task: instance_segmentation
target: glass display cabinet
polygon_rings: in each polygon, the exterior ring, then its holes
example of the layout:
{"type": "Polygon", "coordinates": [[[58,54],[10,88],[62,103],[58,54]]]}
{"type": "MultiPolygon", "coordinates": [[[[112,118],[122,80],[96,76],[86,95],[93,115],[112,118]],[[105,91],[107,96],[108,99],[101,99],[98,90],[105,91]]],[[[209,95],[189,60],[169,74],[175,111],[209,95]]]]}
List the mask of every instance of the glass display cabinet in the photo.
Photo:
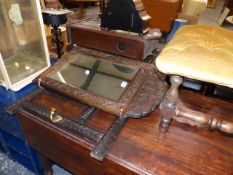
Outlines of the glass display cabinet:
{"type": "Polygon", "coordinates": [[[49,57],[46,39],[44,31],[44,28],[39,1],[31,0],[0,0],[0,31],[1,35],[0,40],[0,84],[11,90],[16,91],[20,89],[28,84],[36,77],[42,72],[50,66],[49,57]]]}

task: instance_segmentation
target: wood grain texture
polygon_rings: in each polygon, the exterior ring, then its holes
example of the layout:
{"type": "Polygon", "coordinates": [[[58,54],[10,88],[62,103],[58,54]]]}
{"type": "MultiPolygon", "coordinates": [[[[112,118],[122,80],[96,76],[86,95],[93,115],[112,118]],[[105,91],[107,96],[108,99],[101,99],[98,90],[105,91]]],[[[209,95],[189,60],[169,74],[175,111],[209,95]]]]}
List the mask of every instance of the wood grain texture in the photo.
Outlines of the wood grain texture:
{"type": "Polygon", "coordinates": [[[81,101],[81,102],[97,108],[117,116],[122,116],[135,118],[139,118],[148,114],[153,111],[156,106],[161,102],[164,96],[167,89],[167,85],[164,81],[163,82],[164,78],[152,64],[140,62],[139,61],[129,60],[124,57],[108,54],[102,52],[84,48],[80,47],[75,47],[70,53],[66,54],[63,58],[56,62],[54,66],[49,69],[41,75],[35,80],[43,87],[69,97],[70,98],[81,101]],[[127,66],[136,70],[138,69],[138,71],[129,84],[119,99],[115,101],[87,91],[81,88],[66,84],[56,80],[52,79],[51,76],[58,72],[60,69],[71,61],[77,58],[77,55],[81,53],[82,54],[86,54],[89,56],[93,56],[98,60],[103,61],[101,60],[109,61],[113,64],[118,63],[121,65],[127,66]]]}
{"type": "Polygon", "coordinates": [[[163,32],[169,33],[172,28],[173,23],[177,16],[179,11],[182,9],[182,5],[183,1],[181,0],[142,0],[143,3],[148,13],[152,18],[149,22],[149,27],[154,28],[158,28],[163,32]]]}
{"type": "MultiPolygon", "coordinates": [[[[116,141],[109,150],[103,162],[97,161],[90,157],[90,150],[95,146],[89,140],[78,135],[56,127],[56,124],[52,124],[26,111],[22,111],[18,113],[26,137],[30,145],[41,153],[75,174],[100,175],[125,174],[123,175],[133,174],[148,175],[157,174],[161,175],[168,174],[205,174],[228,175],[233,174],[233,137],[224,135],[217,132],[209,132],[208,130],[191,127],[189,125],[173,122],[165,136],[161,139],[159,131],[159,110],[155,110],[154,113],[147,117],[139,119],[129,119],[119,135],[116,141]]],[[[211,98],[208,98],[185,90],[181,92],[180,97],[184,104],[192,109],[202,111],[216,116],[216,118],[232,121],[233,108],[233,104],[211,98]]],[[[77,119],[79,115],[85,107],[85,106],[54,95],[42,94],[35,99],[33,103],[46,107],[55,107],[59,113],[68,116],[72,119],[77,119]]],[[[109,127],[115,118],[108,114],[97,110],[94,117],[89,120],[87,125],[101,131],[106,131],[109,127]]]]}
{"type": "Polygon", "coordinates": [[[208,8],[215,8],[216,6],[217,0],[208,0],[207,7],[208,8]]]}
{"type": "Polygon", "coordinates": [[[171,85],[164,99],[160,105],[161,117],[161,121],[160,125],[162,130],[166,131],[168,128],[172,119],[173,119],[179,122],[188,124],[195,127],[206,128],[210,130],[218,130],[225,133],[233,135],[233,122],[222,120],[217,119],[214,115],[207,114],[202,112],[190,109],[183,104],[181,99],[180,101],[179,98],[178,88],[182,83],[184,78],[177,76],[172,75],[170,79],[171,85]]]}
{"type": "Polygon", "coordinates": [[[65,7],[77,7],[78,4],[80,11],[80,19],[81,19],[85,18],[85,14],[86,14],[85,10],[85,6],[86,4],[95,3],[99,3],[100,11],[100,13],[104,13],[103,12],[105,8],[105,1],[103,0],[59,0],[63,5],[65,7]]]}
{"type": "MultiPolygon", "coordinates": [[[[108,52],[110,53],[128,57],[129,58],[139,60],[143,60],[155,50],[158,46],[158,36],[154,38],[150,39],[146,39],[147,34],[141,35],[133,35],[129,33],[125,32],[118,32],[114,31],[104,30],[100,28],[100,22],[95,19],[87,19],[68,25],[70,43],[75,44],[81,46],[91,48],[108,52]],[[125,50],[119,49],[118,44],[125,44],[125,50]]],[[[158,29],[158,34],[160,37],[160,32],[158,29]]]]}

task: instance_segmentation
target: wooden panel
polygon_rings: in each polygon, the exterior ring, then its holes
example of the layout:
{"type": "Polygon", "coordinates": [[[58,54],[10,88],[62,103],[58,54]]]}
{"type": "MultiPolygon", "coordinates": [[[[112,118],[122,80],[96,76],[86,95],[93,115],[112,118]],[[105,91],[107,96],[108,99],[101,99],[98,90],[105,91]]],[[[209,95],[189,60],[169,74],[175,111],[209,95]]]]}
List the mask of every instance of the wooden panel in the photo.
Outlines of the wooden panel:
{"type": "Polygon", "coordinates": [[[173,25],[173,23],[177,16],[179,11],[181,10],[183,0],[142,0],[145,7],[148,13],[152,18],[149,22],[149,26],[153,28],[158,28],[162,31],[165,32],[169,32],[171,29],[173,25]]]}
{"type": "Polygon", "coordinates": [[[87,30],[83,30],[80,28],[71,28],[72,42],[72,43],[77,44],[81,46],[98,49],[104,50],[104,51],[122,55],[128,57],[135,58],[140,60],[144,59],[144,55],[143,50],[144,52],[144,46],[143,42],[139,41],[132,40],[121,37],[123,38],[121,38],[111,32],[110,35],[105,34],[105,32],[93,31],[87,30]],[[118,42],[125,43],[126,47],[127,47],[127,51],[119,51],[119,49],[117,49],[117,43],[120,43],[118,42]]]}
{"type": "MultiPolygon", "coordinates": [[[[159,111],[157,110],[151,115],[141,119],[129,119],[126,125],[119,135],[116,141],[109,150],[108,154],[102,163],[89,157],[90,150],[94,145],[89,141],[73,133],[69,133],[56,127],[56,125],[42,119],[25,111],[20,111],[19,116],[20,120],[29,143],[37,150],[75,174],[93,174],[97,175],[110,174],[138,174],[143,175],[162,174],[229,174],[233,174],[233,136],[225,136],[216,132],[211,132],[207,130],[193,127],[173,121],[168,132],[163,139],[160,137],[158,128],[159,120],[159,111]]],[[[203,111],[214,115],[218,118],[223,118],[233,122],[233,104],[211,98],[208,98],[192,92],[182,91],[181,98],[185,104],[193,109],[203,111]]],[[[40,104],[42,106],[55,106],[61,113],[66,114],[75,119],[81,111],[82,107],[73,102],[65,101],[60,97],[43,94],[35,99],[34,103],[40,104]]],[[[95,111],[95,116],[89,121],[88,125],[102,131],[106,130],[114,119],[111,115],[99,111],[95,111]]]]}
{"type": "Polygon", "coordinates": [[[217,0],[208,0],[207,7],[211,8],[215,8],[216,6],[217,0]]]}
{"type": "MultiPolygon", "coordinates": [[[[100,26],[100,22],[95,19],[88,19],[69,25],[69,38],[73,44],[76,44],[82,46],[99,50],[123,56],[134,59],[141,60],[145,59],[149,55],[158,47],[158,37],[146,39],[147,34],[139,36],[139,35],[132,34],[125,32],[119,32],[113,31],[101,30],[100,26]]],[[[157,32],[160,36],[160,30],[149,30],[148,35],[157,32]]]]}
{"type": "Polygon", "coordinates": [[[85,6],[83,5],[90,3],[95,3],[99,2],[100,9],[100,13],[102,13],[104,11],[105,5],[105,1],[103,0],[60,0],[60,2],[64,5],[62,6],[68,7],[72,7],[72,8],[77,6],[78,4],[80,11],[80,17],[82,20],[85,16],[85,6]]]}

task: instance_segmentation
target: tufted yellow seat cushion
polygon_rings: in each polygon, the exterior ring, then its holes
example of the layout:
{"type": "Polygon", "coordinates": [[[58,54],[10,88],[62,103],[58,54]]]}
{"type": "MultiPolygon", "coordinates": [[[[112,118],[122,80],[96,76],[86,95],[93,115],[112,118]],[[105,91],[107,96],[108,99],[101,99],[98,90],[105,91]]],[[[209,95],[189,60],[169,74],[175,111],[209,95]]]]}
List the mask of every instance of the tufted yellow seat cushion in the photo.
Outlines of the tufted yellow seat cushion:
{"type": "Polygon", "coordinates": [[[230,87],[233,88],[233,31],[228,30],[220,27],[209,26],[205,25],[188,25],[179,29],[176,33],[174,37],[166,46],[156,60],[156,65],[159,70],[164,73],[178,75],[194,79],[208,82],[230,87]]]}

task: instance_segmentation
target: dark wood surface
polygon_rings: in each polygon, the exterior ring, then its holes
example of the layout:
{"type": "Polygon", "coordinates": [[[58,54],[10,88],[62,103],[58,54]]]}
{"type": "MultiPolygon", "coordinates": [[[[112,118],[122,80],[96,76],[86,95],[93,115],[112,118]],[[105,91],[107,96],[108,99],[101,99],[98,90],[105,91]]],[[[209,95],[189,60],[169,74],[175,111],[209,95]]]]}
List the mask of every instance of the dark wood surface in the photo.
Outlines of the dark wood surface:
{"type": "MultiPolygon", "coordinates": [[[[109,150],[107,155],[103,162],[98,161],[90,157],[90,150],[94,147],[93,143],[84,138],[66,130],[56,127],[56,124],[32,114],[27,111],[22,111],[18,113],[25,135],[28,140],[29,144],[45,156],[54,161],[75,174],[105,175],[118,174],[141,174],[145,175],[160,174],[206,174],[233,175],[233,137],[223,135],[217,132],[211,132],[206,129],[193,127],[173,121],[167,133],[162,138],[159,132],[159,111],[155,110],[153,114],[147,117],[139,119],[129,119],[119,135],[116,141],[109,150]]],[[[211,98],[209,98],[187,91],[182,91],[180,96],[182,100],[188,107],[215,115],[218,118],[222,118],[233,122],[233,104],[211,98]]],[[[73,119],[78,118],[85,106],[70,101],[53,95],[49,95],[45,93],[37,97],[33,102],[44,107],[56,107],[58,112],[73,119]]],[[[88,125],[101,131],[106,131],[115,118],[108,114],[97,110],[94,117],[89,120],[88,125]]]]}
{"type": "Polygon", "coordinates": [[[60,0],[60,1],[63,5],[64,6],[68,5],[76,7],[75,6],[75,5],[79,5],[80,13],[80,17],[82,20],[85,16],[85,6],[83,5],[90,3],[97,3],[98,1],[100,8],[100,13],[104,13],[103,12],[105,8],[105,1],[103,0],[60,0]]]}
{"type": "Polygon", "coordinates": [[[179,100],[179,94],[178,90],[180,85],[184,82],[182,77],[173,75],[170,79],[171,85],[168,91],[167,92],[165,97],[160,105],[161,117],[161,130],[162,130],[166,131],[168,128],[171,122],[171,120],[176,120],[177,122],[189,124],[190,126],[202,128],[207,128],[210,130],[218,130],[225,133],[233,135],[233,122],[215,117],[215,114],[207,114],[203,112],[197,110],[193,110],[184,105],[182,101],[179,100]]]}
{"type": "Polygon", "coordinates": [[[160,72],[151,64],[134,60],[130,60],[124,57],[113,55],[103,52],[85,48],[81,47],[75,47],[61,59],[54,64],[54,66],[49,69],[39,76],[36,81],[43,87],[46,89],[51,89],[54,91],[69,97],[75,100],[78,100],[84,103],[97,108],[114,115],[135,118],[139,118],[151,112],[154,108],[158,106],[166,93],[167,85],[162,77],[160,72]],[[119,66],[124,66],[133,69],[137,71],[133,78],[129,82],[129,84],[117,101],[88,91],[83,88],[72,86],[68,83],[67,84],[53,79],[52,76],[58,72],[70,62],[76,60],[78,54],[83,54],[87,56],[90,56],[97,60],[102,61],[110,62],[112,64],[119,64],[119,66]]]}
{"type": "Polygon", "coordinates": [[[100,28],[100,22],[96,19],[86,19],[76,23],[70,24],[68,27],[69,35],[69,39],[72,44],[76,44],[80,46],[91,48],[123,56],[133,59],[140,60],[144,60],[148,55],[152,54],[153,51],[158,48],[158,42],[160,35],[160,30],[152,29],[146,34],[142,35],[137,35],[128,33],[105,30],[100,28]],[[125,48],[123,50],[119,49],[119,44],[124,44],[125,48]],[[153,36],[154,31],[159,36],[152,37],[148,39],[149,35],[153,36]]]}
{"type": "Polygon", "coordinates": [[[183,0],[142,0],[143,3],[148,13],[152,18],[149,22],[149,27],[154,28],[159,28],[162,32],[169,33],[172,28],[174,20],[176,19],[179,11],[181,11],[182,7],[183,0]]]}

